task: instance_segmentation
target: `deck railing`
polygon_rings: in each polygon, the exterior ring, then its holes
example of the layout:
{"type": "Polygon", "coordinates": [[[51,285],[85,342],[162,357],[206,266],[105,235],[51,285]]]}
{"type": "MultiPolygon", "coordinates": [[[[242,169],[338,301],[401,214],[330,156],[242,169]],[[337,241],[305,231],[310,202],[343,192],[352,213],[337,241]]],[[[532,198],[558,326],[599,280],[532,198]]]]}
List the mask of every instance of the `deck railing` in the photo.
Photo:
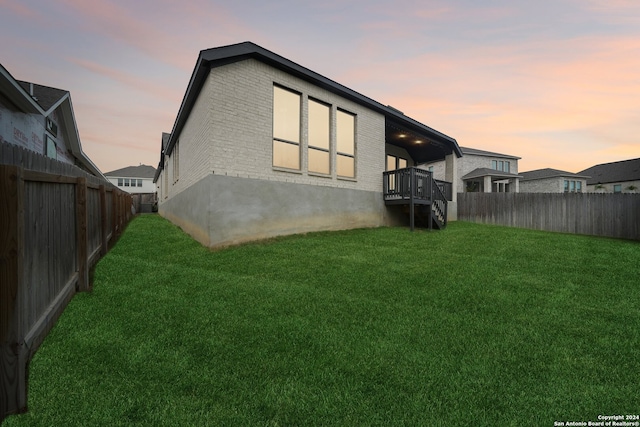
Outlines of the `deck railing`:
{"type": "Polygon", "coordinates": [[[415,205],[431,205],[431,211],[439,226],[443,226],[446,224],[447,212],[447,200],[451,200],[452,188],[451,183],[433,179],[433,174],[429,170],[412,167],[383,172],[383,195],[386,204],[408,204],[410,211],[410,223],[412,231],[414,227],[414,217],[413,213],[415,205]]]}
{"type": "Polygon", "coordinates": [[[433,173],[423,169],[412,167],[383,172],[383,192],[385,201],[404,200],[410,199],[412,195],[411,191],[413,188],[413,196],[414,200],[423,201],[432,201],[435,188],[437,188],[443,196],[445,200],[452,200],[452,183],[433,179],[433,173]]]}

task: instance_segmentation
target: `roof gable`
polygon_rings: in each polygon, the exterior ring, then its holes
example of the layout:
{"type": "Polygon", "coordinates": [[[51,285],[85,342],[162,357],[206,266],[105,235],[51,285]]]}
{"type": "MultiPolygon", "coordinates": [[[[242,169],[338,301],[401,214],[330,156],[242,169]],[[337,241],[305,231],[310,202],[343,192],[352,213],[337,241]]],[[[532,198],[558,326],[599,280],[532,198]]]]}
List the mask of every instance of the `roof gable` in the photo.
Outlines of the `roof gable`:
{"type": "Polygon", "coordinates": [[[41,85],[24,81],[18,81],[19,85],[37,102],[47,115],[51,109],[57,107],[68,93],[68,91],[41,85]]]}

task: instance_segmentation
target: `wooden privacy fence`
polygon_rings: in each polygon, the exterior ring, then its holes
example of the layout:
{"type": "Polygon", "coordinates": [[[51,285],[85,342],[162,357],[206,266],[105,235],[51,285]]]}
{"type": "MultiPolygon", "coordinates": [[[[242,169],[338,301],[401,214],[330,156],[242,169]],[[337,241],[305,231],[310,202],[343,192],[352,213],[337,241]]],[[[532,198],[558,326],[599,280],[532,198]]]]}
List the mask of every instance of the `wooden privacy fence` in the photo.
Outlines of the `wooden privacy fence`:
{"type": "Polygon", "coordinates": [[[7,155],[9,149],[0,146],[0,164],[0,174],[0,423],[8,415],[26,411],[27,379],[28,363],[75,293],[90,290],[89,271],[106,252],[131,218],[131,197],[103,179],[87,174],[76,167],[51,160],[33,153],[14,149],[7,155]],[[30,165],[29,169],[14,164],[30,165]]]}
{"type": "Polygon", "coordinates": [[[582,193],[458,193],[458,220],[542,230],[640,240],[640,194],[582,193]]]}

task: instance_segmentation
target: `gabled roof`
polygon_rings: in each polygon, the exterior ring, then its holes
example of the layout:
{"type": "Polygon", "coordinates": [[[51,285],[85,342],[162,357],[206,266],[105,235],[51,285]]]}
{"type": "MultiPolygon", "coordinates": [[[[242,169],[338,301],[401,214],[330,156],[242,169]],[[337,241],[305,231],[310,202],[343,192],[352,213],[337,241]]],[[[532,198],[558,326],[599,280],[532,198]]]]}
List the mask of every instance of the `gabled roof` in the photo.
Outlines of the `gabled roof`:
{"type": "Polygon", "coordinates": [[[156,168],[146,165],[141,165],[137,166],[131,166],[109,172],[103,174],[108,177],[121,177],[144,178],[153,178],[156,171],[156,168]]]}
{"type": "Polygon", "coordinates": [[[588,185],[594,185],[600,183],[608,183],[632,181],[640,181],[640,158],[634,159],[595,165],[578,173],[590,176],[587,182],[588,185]]]}
{"type": "Polygon", "coordinates": [[[460,179],[464,180],[489,176],[497,178],[521,178],[520,175],[499,171],[494,169],[486,168],[477,168],[467,174],[460,179]]]}
{"type": "Polygon", "coordinates": [[[63,90],[16,80],[4,67],[0,65],[0,93],[5,97],[21,111],[28,114],[38,114],[47,118],[55,110],[59,108],[59,120],[63,123],[68,147],[78,163],[91,173],[101,178],[105,178],[99,169],[83,151],[81,144],[71,100],[70,93],[63,90]],[[34,96],[38,93],[42,98],[37,101],[29,94],[33,86],[34,96]]]}
{"type": "Polygon", "coordinates": [[[480,156],[495,157],[511,159],[517,160],[522,158],[516,156],[498,153],[486,151],[468,147],[460,147],[464,155],[475,155],[480,156]]]}
{"type": "Polygon", "coordinates": [[[549,168],[544,168],[542,169],[535,170],[524,172],[519,172],[523,176],[522,180],[524,181],[542,179],[558,177],[576,178],[581,179],[585,179],[590,178],[585,175],[581,175],[570,172],[549,168]]]}
{"type": "Polygon", "coordinates": [[[36,101],[45,112],[46,116],[61,103],[69,92],[64,90],[23,81],[17,81],[22,88],[36,101]]]}
{"type": "MultiPolygon", "coordinates": [[[[251,42],[243,43],[203,50],[200,53],[178,113],[165,153],[170,155],[178,137],[187,119],[205,80],[212,68],[252,58],[260,61],[336,94],[384,115],[388,124],[392,123],[397,128],[421,135],[425,135],[436,145],[450,153],[454,152],[459,158],[463,155],[456,140],[409,117],[392,107],[381,104],[340,84],[251,42]]],[[[419,162],[426,161],[419,159],[415,160],[419,162]]]]}

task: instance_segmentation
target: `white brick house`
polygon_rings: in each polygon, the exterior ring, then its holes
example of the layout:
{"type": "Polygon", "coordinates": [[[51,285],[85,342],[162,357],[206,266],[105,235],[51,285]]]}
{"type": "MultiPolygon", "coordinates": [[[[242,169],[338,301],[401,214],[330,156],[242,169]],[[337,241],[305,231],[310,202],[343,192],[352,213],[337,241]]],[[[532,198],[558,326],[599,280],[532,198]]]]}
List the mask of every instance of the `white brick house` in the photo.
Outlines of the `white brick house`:
{"type": "MultiPolygon", "coordinates": [[[[453,192],[519,192],[519,182],[522,176],[518,175],[518,161],[520,157],[465,147],[460,147],[464,156],[456,162],[454,179],[447,179],[453,182],[453,192]]],[[[432,171],[436,179],[446,179],[447,165],[445,161],[421,163],[420,167],[432,171]]]]}
{"type": "Polygon", "coordinates": [[[378,226],[398,223],[400,209],[386,206],[383,196],[383,170],[409,167],[425,161],[448,158],[452,165],[462,154],[455,140],[410,118],[393,108],[385,106],[253,43],[245,43],[201,51],[171,133],[163,135],[160,161],[154,180],[158,188],[159,212],[207,246],[211,247],[278,235],[323,230],[378,226]]]}

